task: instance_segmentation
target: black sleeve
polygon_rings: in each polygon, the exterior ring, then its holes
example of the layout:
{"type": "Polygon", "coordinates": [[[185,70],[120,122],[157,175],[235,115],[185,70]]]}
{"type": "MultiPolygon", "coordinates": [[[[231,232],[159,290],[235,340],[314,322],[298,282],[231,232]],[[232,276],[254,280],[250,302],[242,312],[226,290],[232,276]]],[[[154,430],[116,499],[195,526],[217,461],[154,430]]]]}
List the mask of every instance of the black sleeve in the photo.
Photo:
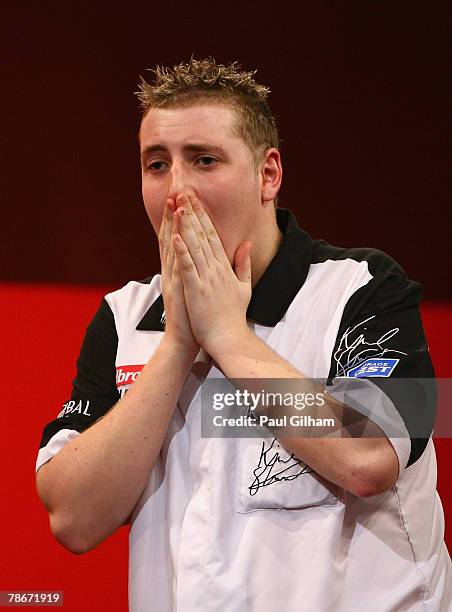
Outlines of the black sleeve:
{"type": "MultiPolygon", "coordinates": [[[[342,396],[355,401],[362,406],[366,405],[367,415],[378,423],[378,418],[390,420],[399,415],[410,440],[411,448],[406,468],[413,463],[422,455],[433,429],[436,412],[436,400],[437,392],[433,368],[420,316],[419,307],[422,291],[419,283],[409,280],[401,269],[391,264],[391,270],[377,275],[352,295],[345,307],[333,351],[327,385],[332,385],[332,389],[342,389],[342,396]],[[385,405],[387,410],[384,416],[385,405]]],[[[391,425],[385,430],[386,436],[391,437],[391,425]]],[[[398,437],[394,426],[392,437],[398,437]]],[[[348,406],[357,407],[347,401],[348,406]]],[[[366,412],[358,407],[359,412],[366,412]]]]}
{"type": "Polygon", "coordinates": [[[85,430],[93,424],[109,410],[120,398],[116,385],[115,374],[115,363],[118,340],[113,313],[104,298],[86,331],[77,363],[77,375],[73,382],[73,386],[70,400],[65,403],[57,417],[45,426],[39,448],[44,448],[52,437],[62,429],[71,429],[81,432],[85,430]]]}

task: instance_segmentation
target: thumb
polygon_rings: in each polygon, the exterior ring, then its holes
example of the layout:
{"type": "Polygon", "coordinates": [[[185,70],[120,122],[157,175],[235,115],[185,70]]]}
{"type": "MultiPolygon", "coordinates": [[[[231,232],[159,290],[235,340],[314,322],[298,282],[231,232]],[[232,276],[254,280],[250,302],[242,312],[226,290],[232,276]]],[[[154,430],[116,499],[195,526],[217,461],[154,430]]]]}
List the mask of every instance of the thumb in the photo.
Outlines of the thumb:
{"type": "Polygon", "coordinates": [[[239,281],[251,284],[251,263],[250,252],[252,244],[250,241],[245,241],[239,245],[236,251],[234,259],[234,271],[239,281]]]}

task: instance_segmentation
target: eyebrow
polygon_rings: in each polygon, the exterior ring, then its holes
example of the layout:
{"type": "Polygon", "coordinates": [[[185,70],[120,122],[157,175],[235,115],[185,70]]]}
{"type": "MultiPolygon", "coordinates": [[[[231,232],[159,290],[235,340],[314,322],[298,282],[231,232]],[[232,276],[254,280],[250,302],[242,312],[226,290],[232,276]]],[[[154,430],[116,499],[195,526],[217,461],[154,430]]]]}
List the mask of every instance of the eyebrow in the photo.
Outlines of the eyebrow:
{"type": "MultiPolygon", "coordinates": [[[[197,152],[210,151],[215,152],[220,154],[224,154],[225,152],[223,148],[219,146],[207,143],[188,143],[181,148],[185,152],[197,152]]],[[[167,147],[161,144],[157,144],[153,145],[150,145],[144,148],[141,154],[141,157],[144,157],[149,154],[155,152],[164,152],[168,151],[167,147]]]]}

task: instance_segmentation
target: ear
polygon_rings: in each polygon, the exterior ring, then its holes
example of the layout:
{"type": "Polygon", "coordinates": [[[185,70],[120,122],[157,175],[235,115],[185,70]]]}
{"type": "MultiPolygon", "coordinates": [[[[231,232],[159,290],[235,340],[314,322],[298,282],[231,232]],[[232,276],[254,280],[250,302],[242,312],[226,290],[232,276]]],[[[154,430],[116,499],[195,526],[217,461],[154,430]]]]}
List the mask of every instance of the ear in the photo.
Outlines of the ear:
{"type": "Polygon", "coordinates": [[[280,188],[282,180],[282,168],[280,152],[275,148],[269,148],[264,153],[264,158],[261,164],[260,169],[261,195],[262,202],[266,202],[274,200],[280,188]]]}

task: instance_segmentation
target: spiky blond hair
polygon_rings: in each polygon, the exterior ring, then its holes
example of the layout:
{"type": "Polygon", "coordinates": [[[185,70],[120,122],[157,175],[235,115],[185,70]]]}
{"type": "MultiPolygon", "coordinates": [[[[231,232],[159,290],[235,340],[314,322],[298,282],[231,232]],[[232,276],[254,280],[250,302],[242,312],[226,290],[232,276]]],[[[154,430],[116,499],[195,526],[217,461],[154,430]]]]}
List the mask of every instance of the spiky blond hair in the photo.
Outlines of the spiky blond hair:
{"type": "Polygon", "coordinates": [[[201,101],[227,104],[235,110],[237,118],[233,126],[234,133],[243,140],[248,147],[257,171],[262,161],[265,150],[269,148],[279,148],[279,141],[276,123],[267,101],[270,89],[256,82],[253,77],[257,70],[247,72],[242,70],[237,60],[228,65],[217,64],[216,60],[211,57],[197,61],[192,55],[189,62],[182,62],[170,68],[158,65],[148,70],[154,74],[154,81],[150,83],[140,76],[139,90],[135,94],[139,100],[143,119],[151,108],[186,106],[201,101]]]}

